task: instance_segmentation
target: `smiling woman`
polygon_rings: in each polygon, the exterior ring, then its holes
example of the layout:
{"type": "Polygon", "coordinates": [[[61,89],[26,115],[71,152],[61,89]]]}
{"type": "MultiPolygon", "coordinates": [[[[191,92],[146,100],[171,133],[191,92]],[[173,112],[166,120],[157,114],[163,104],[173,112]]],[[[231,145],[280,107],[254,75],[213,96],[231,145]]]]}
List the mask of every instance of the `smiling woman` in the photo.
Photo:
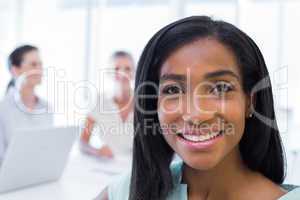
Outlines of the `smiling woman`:
{"type": "Polygon", "coordinates": [[[243,32],[231,24],[221,21],[215,21],[205,16],[196,16],[183,19],[166,26],[153,36],[145,48],[138,64],[135,92],[136,100],[134,121],[135,131],[132,173],[111,185],[102,194],[110,200],[136,199],[149,200],[199,199],[224,200],[236,199],[243,200],[263,199],[268,200],[279,199],[300,199],[300,189],[288,188],[282,184],[285,176],[284,153],[275,117],[272,93],[268,72],[262,55],[255,42],[243,32]],[[181,158],[182,162],[171,164],[174,153],[178,154],[181,158]]]}

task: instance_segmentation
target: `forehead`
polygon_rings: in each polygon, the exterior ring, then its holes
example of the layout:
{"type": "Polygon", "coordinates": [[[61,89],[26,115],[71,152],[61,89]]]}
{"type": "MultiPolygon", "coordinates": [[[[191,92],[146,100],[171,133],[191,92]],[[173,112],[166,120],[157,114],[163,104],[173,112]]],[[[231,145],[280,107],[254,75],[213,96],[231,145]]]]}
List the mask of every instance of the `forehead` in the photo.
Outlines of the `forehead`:
{"type": "Polygon", "coordinates": [[[118,57],[113,60],[114,65],[118,67],[120,67],[124,66],[129,67],[127,66],[131,67],[133,66],[133,62],[131,58],[126,56],[120,56],[122,57],[118,57]]]}
{"type": "Polygon", "coordinates": [[[35,50],[31,50],[33,51],[30,51],[24,54],[23,59],[26,60],[32,60],[39,59],[39,52],[35,50]]]}
{"type": "Polygon", "coordinates": [[[180,48],[170,55],[163,64],[161,68],[161,76],[165,74],[187,74],[187,71],[190,71],[191,75],[199,78],[203,76],[207,73],[216,71],[221,70],[229,70],[240,76],[239,69],[234,54],[225,46],[216,40],[211,38],[206,38],[197,40],[180,48]]]}

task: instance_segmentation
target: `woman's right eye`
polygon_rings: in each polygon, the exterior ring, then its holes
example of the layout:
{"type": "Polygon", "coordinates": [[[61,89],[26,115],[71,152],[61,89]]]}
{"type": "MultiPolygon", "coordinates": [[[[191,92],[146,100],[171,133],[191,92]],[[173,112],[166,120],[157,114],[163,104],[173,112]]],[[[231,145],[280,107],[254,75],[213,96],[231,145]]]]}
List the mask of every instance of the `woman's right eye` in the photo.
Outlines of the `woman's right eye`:
{"type": "Polygon", "coordinates": [[[167,95],[171,95],[183,93],[182,89],[181,88],[177,86],[172,85],[170,86],[166,86],[162,89],[162,93],[167,95]]]}

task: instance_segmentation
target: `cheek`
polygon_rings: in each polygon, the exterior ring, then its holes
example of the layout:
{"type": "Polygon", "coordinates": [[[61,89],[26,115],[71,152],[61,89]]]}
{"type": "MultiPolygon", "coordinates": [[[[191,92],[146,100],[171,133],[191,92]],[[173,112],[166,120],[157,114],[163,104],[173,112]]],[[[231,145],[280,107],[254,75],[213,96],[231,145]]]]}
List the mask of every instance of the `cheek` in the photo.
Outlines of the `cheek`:
{"type": "Polygon", "coordinates": [[[245,122],[245,112],[246,112],[244,100],[243,98],[238,98],[238,99],[227,101],[222,108],[221,112],[226,122],[226,126],[225,131],[226,129],[226,135],[235,138],[236,142],[239,142],[244,132],[245,122]]]}
{"type": "Polygon", "coordinates": [[[27,64],[24,68],[24,71],[27,73],[31,73],[35,70],[37,69],[33,66],[28,64],[28,66],[27,64]]]}
{"type": "Polygon", "coordinates": [[[24,75],[27,70],[23,67],[21,68],[17,71],[17,75],[24,75]]]}
{"type": "Polygon", "coordinates": [[[161,125],[168,125],[172,124],[174,125],[180,123],[181,115],[182,115],[182,111],[184,104],[183,100],[183,96],[181,96],[177,98],[171,98],[173,99],[166,97],[159,97],[158,102],[158,117],[161,125]]]}
{"type": "Polygon", "coordinates": [[[178,113],[180,108],[180,104],[178,100],[172,100],[162,99],[159,104],[159,109],[158,111],[160,115],[164,118],[170,119],[171,121],[173,115],[174,118],[174,114],[178,113]]]}
{"type": "Polygon", "coordinates": [[[178,101],[174,100],[170,101],[163,98],[159,98],[158,103],[158,117],[160,125],[163,131],[163,135],[167,142],[171,147],[174,147],[175,143],[175,136],[173,131],[172,133],[172,130],[177,129],[180,125],[182,121],[181,120],[180,104],[178,101]]]}
{"type": "Polygon", "coordinates": [[[133,76],[133,72],[132,71],[128,71],[127,69],[126,74],[126,75],[130,80],[133,76]]]}

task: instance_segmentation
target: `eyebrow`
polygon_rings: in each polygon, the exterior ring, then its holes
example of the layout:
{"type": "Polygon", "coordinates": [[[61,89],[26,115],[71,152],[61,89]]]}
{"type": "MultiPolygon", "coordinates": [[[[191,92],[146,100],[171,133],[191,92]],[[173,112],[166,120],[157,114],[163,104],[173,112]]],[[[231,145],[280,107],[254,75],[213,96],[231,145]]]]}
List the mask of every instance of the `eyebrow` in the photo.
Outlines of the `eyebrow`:
{"type": "Polygon", "coordinates": [[[186,77],[185,75],[177,74],[165,74],[160,77],[160,82],[167,81],[167,80],[180,81],[186,81],[186,77]]]}
{"type": "MultiPolygon", "coordinates": [[[[210,72],[204,75],[204,78],[207,79],[216,78],[221,76],[225,76],[228,75],[233,77],[237,79],[238,80],[240,80],[240,78],[237,74],[230,70],[217,70],[219,71],[210,72]]],[[[167,81],[167,80],[178,81],[186,81],[186,75],[178,74],[165,74],[160,77],[160,82],[167,81]]]]}
{"type": "Polygon", "coordinates": [[[211,72],[204,75],[204,76],[206,79],[219,77],[222,76],[228,75],[233,77],[237,79],[238,80],[240,80],[240,78],[237,74],[232,71],[228,70],[218,70],[220,71],[211,72]]]}

